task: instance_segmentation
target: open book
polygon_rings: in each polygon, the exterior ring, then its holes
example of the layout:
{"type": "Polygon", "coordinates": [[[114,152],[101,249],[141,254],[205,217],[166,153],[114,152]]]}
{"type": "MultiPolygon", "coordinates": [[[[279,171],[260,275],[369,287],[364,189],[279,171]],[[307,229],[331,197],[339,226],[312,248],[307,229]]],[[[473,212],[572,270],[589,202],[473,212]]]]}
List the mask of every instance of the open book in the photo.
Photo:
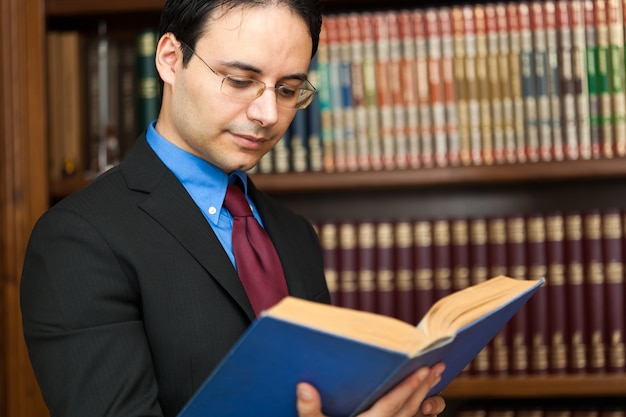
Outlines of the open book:
{"type": "Polygon", "coordinates": [[[178,417],[215,416],[296,416],[296,384],[304,380],[315,386],[321,395],[324,414],[332,417],[352,416],[367,409],[378,399],[418,368],[442,361],[447,365],[439,383],[428,395],[440,393],[500,330],[542,284],[545,280],[528,281],[499,276],[448,295],[434,304],[416,327],[391,317],[288,297],[265,312],[255,321],[182,410],[178,417]]]}

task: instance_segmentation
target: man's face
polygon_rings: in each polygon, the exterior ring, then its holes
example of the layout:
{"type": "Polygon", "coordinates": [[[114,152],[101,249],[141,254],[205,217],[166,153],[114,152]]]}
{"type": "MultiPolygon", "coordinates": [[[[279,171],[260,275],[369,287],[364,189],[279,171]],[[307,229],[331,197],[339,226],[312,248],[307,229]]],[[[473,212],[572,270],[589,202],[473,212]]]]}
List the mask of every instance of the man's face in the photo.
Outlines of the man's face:
{"type": "MultiPolygon", "coordinates": [[[[266,89],[259,98],[244,101],[224,95],[219,91],[223,78],[215,74],[196,56],[192,57],[187,66],[183,69],[181,44],[170,33],[160,40],[157,55],[157,67],[165,84],[162,109],[156,127],[158,132],[169,141],[217,166],[227,173],[237,169],[247,170],[255,165],[280,139],[293,119],[296,109],[278,106],[274,89],[266,89]]],[[[296,76],[306,75],[310,61],[312,43],[308,28],[303,19],[283,5],[233,10],[224,15],[217,11],[207,25],[208,30],[198,41],[194,50],[218,74],[252,78],[272,87],[296,76]]]]}

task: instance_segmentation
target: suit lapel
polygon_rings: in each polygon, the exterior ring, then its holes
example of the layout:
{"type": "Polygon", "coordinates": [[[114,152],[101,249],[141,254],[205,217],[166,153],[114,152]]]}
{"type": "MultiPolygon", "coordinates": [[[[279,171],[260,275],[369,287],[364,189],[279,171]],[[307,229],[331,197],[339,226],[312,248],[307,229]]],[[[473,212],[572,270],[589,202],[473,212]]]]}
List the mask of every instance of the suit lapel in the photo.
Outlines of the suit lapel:
{"type": "Polygon", "coordinates": [[[152,217],[178,241],[236,301],[252,321],[255,316],[244,289],[229,259],[212,229],[182,185],[160,160],[148,145],[145,137],[141,137],[120,167],[130,188],[147,194],[145,199],[139,203],[139,207],[152,217]]]}

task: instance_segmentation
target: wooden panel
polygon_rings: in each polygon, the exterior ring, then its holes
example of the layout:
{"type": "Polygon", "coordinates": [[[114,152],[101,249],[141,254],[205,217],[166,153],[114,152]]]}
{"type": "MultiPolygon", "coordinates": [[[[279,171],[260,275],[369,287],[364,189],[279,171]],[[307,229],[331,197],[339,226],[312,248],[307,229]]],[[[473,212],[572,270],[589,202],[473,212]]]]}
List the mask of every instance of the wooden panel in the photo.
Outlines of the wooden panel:
{"type": "Polygon", "coordinates": [[[28,417],[43,416],[48,414],[33,375],[23,338],[19,305],[19,280],[25,246],[34,222],[47,206],[48,198],[45,149],[45,119],[43,70],[43,0],[1,0],[0,43],[0,131],[0,277],[1,293],[0,351],[3,355],[0,359],[0,416],[28,417]]]}

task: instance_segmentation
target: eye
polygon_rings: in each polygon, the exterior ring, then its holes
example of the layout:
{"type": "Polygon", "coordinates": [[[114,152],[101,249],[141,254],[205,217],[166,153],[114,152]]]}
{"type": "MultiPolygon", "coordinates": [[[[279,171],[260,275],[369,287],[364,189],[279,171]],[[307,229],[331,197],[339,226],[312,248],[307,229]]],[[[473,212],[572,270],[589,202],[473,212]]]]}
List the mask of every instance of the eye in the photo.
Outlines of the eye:
{"type": "Polygon", "coordinates": [[[298,94],[299,88],[289,86],[285,85],[281,85],[276,88],[277,93],[282,97],[287,98],[293,98],[298,94]]]}
{"type": "Polygon", "coordinates": [[[252,79],[248,78],[238,77],[229,75],[225,77],[225,79],[229,86],[236,89],[244,89],[252,87],[258,84],[258,82],[252,79]]]}

